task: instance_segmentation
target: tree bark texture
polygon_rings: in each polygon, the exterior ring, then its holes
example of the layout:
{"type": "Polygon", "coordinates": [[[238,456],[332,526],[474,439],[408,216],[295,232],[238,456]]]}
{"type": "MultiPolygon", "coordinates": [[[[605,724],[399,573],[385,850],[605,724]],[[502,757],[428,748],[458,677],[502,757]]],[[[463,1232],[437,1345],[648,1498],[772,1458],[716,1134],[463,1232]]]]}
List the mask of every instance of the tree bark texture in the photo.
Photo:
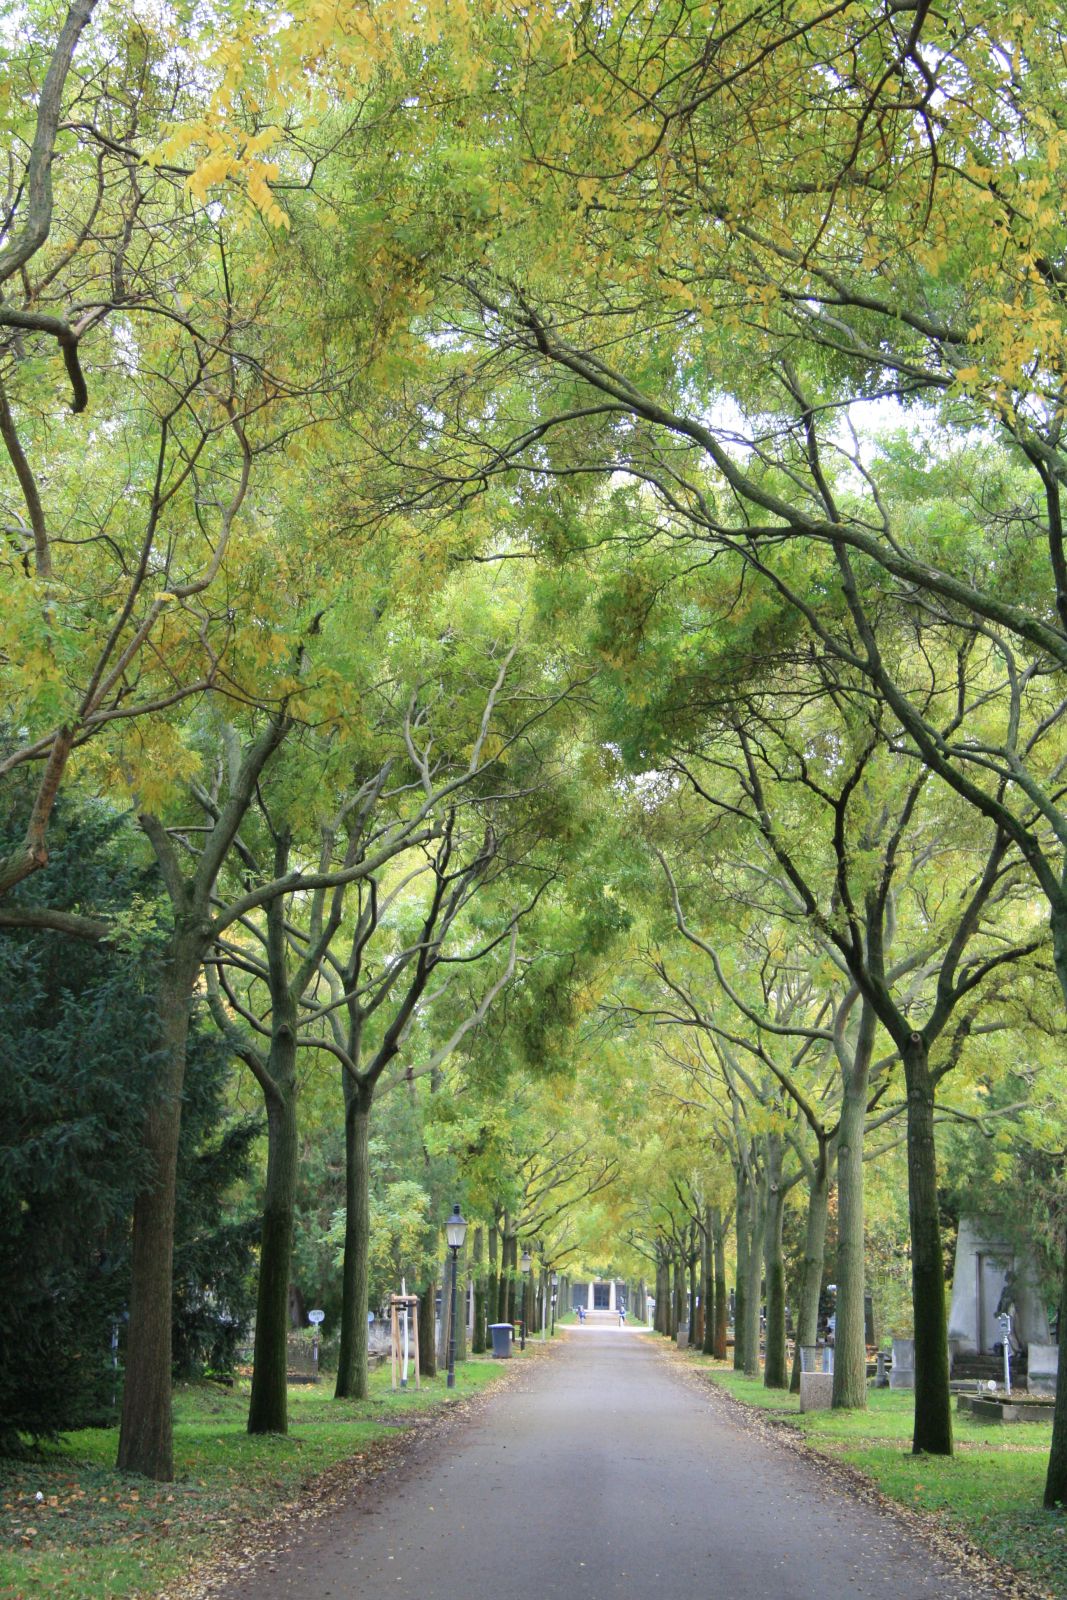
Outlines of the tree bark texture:
{"type": "Polygon", "coordinates": [[[1060,1331],[1056,1397],[1054,1410],[1052,1438],[1044,1492],[1044,1506],[1049,1509],[1067,1507],[1067,1357],[1064,1350],[1067,1345],[1067,1241],[1065,1241],[1063,1259],[1058,1327],[1060,1331]]]}
{"type": "Polygon", "coordinates": [[[456,1320],[455,1359],[457,1363],[467,1360],[467,1315],[469,1278],[467,1245],[465,1241],[456,1261],[457,1280],[456,1289],[456,1320]]]}
{"type": "Polygon", "coordinates": [[[423,1286],[420,1292],[418,1317],[419,1345],[419,1370],[421,1376],[436,1377],[437,1369],[435,1335],[436,1309],[435,1300],[435,1283],[431,1277],[423,1286]]]}
{"type": "Polygon", "coordinates": [[[921,1034],[912,1033],[902,1052],[908,1096],[907,1129],[915,1369],[915,1412],[913,1453],[953,1454],[943,1265],[937,1192],[937,1171],[934,1129],[934,1086],[929,1073],[926,1044],[921,1034]]]}
{"type": "Polygon", "coordinates": [[[119,1470],[166,1482],[173,1478],[173,1445],[171,1404],[173,1243],[178,1145],[192,993],[200,965],[201,943],[199,932],[177,930],[159,979],[160,1061],[158,1091],[145,1120],[143,1147],[149,1161],[149,1174],[137,1192],[134,1203],[128,1348],[117,1464],[119,1470]]]}
{"type": "Polygon", "coordinates": [[[656,1265],[656,1301],[654,1323],[656,1331],[665,1337],[669,1335],[669,1271],[665,1255],[661,1251],[657,1254],[656,1265]]]}
{"type": "Polygon", "coordinates": [[[702,1287],[701,1292],[701,1313],[700,1346],[703,1354],[712,1356],[714,1344],[715,1308],[713,1255],[714,1233],[714,1208],[708,1205],[704,1207],[702,1235],[701,1266],[702,1287]]]}
{"type": "MultiPolygon", "coordinates": [[[[1056,1398],[1054,1409],[1052,1439],[1044,1495],[1044,1505],[1048,1508],[1067,1505],[1067,1357],[1064,1350],[1067,1345],[1067,1241],[1065,1239],[1062,1272],[1058,1328],[1059,1332],[1059,1349],[1056,1398]]],[[[1063,997],[1067,1003],[1067,911],[1053,907],[1051,919],[1054,965],[1063,997]]]]}
{"type": "Polygon", "coordinates": [[[744,1371],[746,1366],[746,1341],[748,1330],[747,1308],[749,1275],[749,1258],[752,1242],[752,1195],[746,1167],[742,1166],[738,1171],[735,1217],[736,1255],[736,1276],[734,1330],[734,1370],[744,1371]]]}
{"type": "Polygon", "coordinates": [[[752,1232],[747,1263],[745,1357],[744,1371],[747,1376],[758,1377],[760,1357],[760,1320],[762,1297],[763,1240],[766,1215],[766,1200],[760,1184],[754,1183],[751,1192],[752,1232]]]}
{"type": "Polygon", "coordinates": [[[866,1070],[858,1066],[847,1076],[842,1103],[837,1146],[838,1240],[836,1263],[836,1285],[833,1393],[833,1408],[865,1408],[867,1404],[866,1362],[864,1230],[864,1193],[863,1142],[868,1084],[866,1070]]]}
{"type": "Polygon", "coordinates": [[[809,1184],[805,1236],[793,1363],[790,1382],[790,1392],[799,1393],[801,1347],[816,1345],[818,1332],[818,1310],[823,1277],[829,1193],[829,1155],[824,1141],[817,1156],[814,1174],[809,1184]]]}
{"type": "Polygon", "coordinates": [[[370,1225],[369,1220],[369,1129],[373,1090],[363,1083],[357,1083],[346,1069],[343,1074],[345,1102],[346,1156],[346,1216],[342,1276],[342,1320],[335,1398],[365,1399],[368,1395],[368,1264],[370,1225]]]}
{"type": "Polygon", "coordinates": [[[486,1348],[486,1280],[483,1258],[484,1244],[484,1230],[480,1226],[475,1229],[473,1252],[474,1284],[473,1307],[473,1323],[471,1343],[472,1355],[484,1354],[486,1348]]]}
{"type": "Polygon", "coordinates": [[[782,1189],[782,1148],[780,1134],[770,1134],[768,1140],[766,1217],[764,1236],[764,1266],[766,1285],[766,1314],[764,1383],[767,1388],[786,1388],[788,1384],[786,1364],[785,1297],[785,1273],[782,1244],[784,1216],[784,1195],[782,1189]]]}
{"type": "Polygon", "coordinates": [[[247,1427],[250,1434],[287,1433],[288,1302],[298,1162],[297,1085],[295,1072],[296,1050],[295,1031],[287,1026],[282,1030],[275,1015],[271,1054],[275,1091],[267,1095],[268,1156],[261,1230],[253,1374],[247,1427]]]}
{"type": "Polygon", "coordinates": [[[489,1270],[486,1286],[485,1309],[485,1322],[498,1321],[499,1280],[498,1261],[499,1232],[495,1224],[489,1227],[488,1236],[489,1270]]]}
{"type": "Polygon", "coordinates": [[[437,1356],[439,1368],[447,1369],[448,1363],[449,1336],[451,1325],[452,1258],[450,1250],[445,1248],[440,1268],[441,1306],[438,1333],[437,1356]]]}
{"type": "Polygon", "coordinates": [[[685,1314],[687,1261],[680,1247],[674,1252],[673,1273],[674,1292],[672,1302],[672,1313],[670,1337],[676,1341],[679,1329],[683,1324],[685,1314]]]}
{"type": "Polygon", "coordinates": [[[716,1359],[723,1361],[727,1360],[728,1344],[728,1325],[729,1309],[727,1291],[725,1253],[725,1230],[719,1208],[714,1209],[714,1272],[715,1328],[713,1354],[716,1359]]]}

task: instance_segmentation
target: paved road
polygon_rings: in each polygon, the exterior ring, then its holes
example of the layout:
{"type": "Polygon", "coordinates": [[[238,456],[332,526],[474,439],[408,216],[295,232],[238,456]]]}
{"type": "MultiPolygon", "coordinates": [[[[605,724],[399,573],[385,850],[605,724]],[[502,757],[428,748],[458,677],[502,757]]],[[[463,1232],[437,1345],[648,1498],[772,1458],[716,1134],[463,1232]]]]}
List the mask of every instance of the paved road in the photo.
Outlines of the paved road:
{"type": "Polygon", "coordinates": [[[228,1600],[290,1600],[297,1594],[316,1600],[377,1600],[390,1595],[428,1600],[843,1600],[976,1600],[989,1594],[952,1575],[887,1516],[830,1488],[821,1473],[793,1454],[746,1432],[670,1367],[638,1331],[588,1326],[568,1331],[564,1346],[436,1445],[393,1492],[313,1526],[292,1550],[222,1592],[228,1600]]]}

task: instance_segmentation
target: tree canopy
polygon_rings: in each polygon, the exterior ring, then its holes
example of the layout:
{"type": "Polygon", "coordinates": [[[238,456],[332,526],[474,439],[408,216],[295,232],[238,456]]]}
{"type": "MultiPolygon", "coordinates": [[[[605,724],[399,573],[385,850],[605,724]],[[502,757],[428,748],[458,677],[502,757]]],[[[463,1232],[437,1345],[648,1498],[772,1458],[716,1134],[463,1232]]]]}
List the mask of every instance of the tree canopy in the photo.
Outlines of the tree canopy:
{"type": "MultiPolygon", "coordinates": [[[[868,1282],[916,1338],[916,1450],[951,1453],[943,1220],[992,1186],[1012,1227],[1040,1238],[1046,1282],[1064,1270],[1060,1053],[1067,976],[1067,817],[1063,794],[1067,579],[1064,533],[1064,25],[1055,7],[1032,17],[1000,0],[863,4],[407,5],[140,7],[31,5],[1,51],[9,160],[0,248],[0,678],[0,957],[17,1147],[2,1153],[0,1199],[15,1220],[77,1186],[93,1216],[93,1261],[60,1225],[36,1235],[35,1305],[63,1280],[65,1361],[99,1367],[98,1311],[122,1325],[122,1466],[169,1478],[171,1372],[256,1302],[250,1429],[284,1432],[289,1321],[315,1298],[339,1330],[337,1396],[366,1393],[368,1310],[403,1278],[433,1314],[442,1217],[457,1198],[470,1213],[473,1332],[563,1278],[612,1273],[655,1296],[656,1327],[670,1335],[689,1306],[691,1335],[724,1356],[729,1281],[738,1364],[767,1381],[786,1384],[786,1301],[802,1343],[815,1339],[827,1277],[838,1282],[835,1406],[864,1405],[868,1282]],[[210,1194],[226,1214],[225,1274],[186,1250],[210,1194]],[[130,1278],[99,1297],[104,1257],[130,1278]],[[910,1307],[886,1263],[910,1261],[910,1307]]],[[[1048,1504],[1067,1501],[1067,1380],[1048,1470],[1048,1504]]],[[[67,1420],[44,1393],[5,1427],[43,1435],[67,1420]]]]}

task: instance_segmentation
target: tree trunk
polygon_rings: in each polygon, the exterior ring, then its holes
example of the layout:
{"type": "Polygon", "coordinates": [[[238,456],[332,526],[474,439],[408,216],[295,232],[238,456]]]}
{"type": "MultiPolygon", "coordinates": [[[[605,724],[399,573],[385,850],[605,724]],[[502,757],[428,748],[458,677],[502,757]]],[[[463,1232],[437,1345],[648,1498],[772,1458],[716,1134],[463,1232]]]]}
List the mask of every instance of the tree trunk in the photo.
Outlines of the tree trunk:
{"type": "Polygon", "coordinates": [[[432,1278],[423,1287],[420,1294],[418,1317],[419,1347],[419,1370],[421,1376],[436,1377],[437,1369],[435,1335],[436,1309],[435,1300],[435,1284],[432,1278]]]}
{"type": "MultiPolygon", "coordinates": [[[[1056,1395],[1050,1453],[1044,1495],[1044,1505],[1048,1508],[1067,1505],[1067,1357],[1064,1350],[1067,1345],[1067,1239],[1064,1246],[1058,1325],[1059,1352],[1056,1395]]],[[[1067,910],[1054,907],[1051,917],[1054,963],[1063,998],[1067,1002],[1067,910]]]]}
{"type": "Polygon", "coordinates": [[[818,1310],[824,1270],[825,1244],[828,1208],[830,1164],[826,1141],[822,1140],[816,1160],[815,1172],[809,1186],[805,1239],[793,1364],[789,1388],[794,1394],[799,1392],[801,1346],[815,1346],[818,1334],[818,1310]]]}
{"type": "Polygon", "coordinates": [[[733,1368],[737,1371],[744,1371],[746,1364],[747,1312],[749,1257],[752,1241],[752,1195],[746,1167],[742,1165],[738,1170],[735,1215],[736,1257],[736,1272],[733,1368]]]}
{"type": "Polygon", "coordinates": [[[148,1175],[138,1189],[134,1203],[128,1345],[117,1469],[166,1482],[174,1477],[171,1403],[173,1242],[178,1144],[192,992],[200,968],[201,942],[199,932],[177,929],[159,978],[160,1061],[157,1076],[158,1092],[146,1116],[142,1147],[148,1159],[148,1175]]]}
{"type": "Polygon", "coordinates": [[[688,1346],[695,1347],[698,1343],[698,1269],[699,1252],[696,1246],[696,1223],[690,1229],[688,1267],[689,1285],[688,1346]]]}
{"type": "Polygon", "coordinates": [[[346,1220],[343,1256],[341,1334],[335,1398],[365,1399],[368,1395],[368,1324],[369,1186],[369,1129],[373,1090],[344,1070],[346,1149],[346,1220]]]}
{"type": "Polygon", "coordinates": [[[714,1273],[715,1331],[713,1353],[716,1359],[723,1361],[727,1360],[728,1342],[728,1320],[729,1310],[727,1293],[725,1255],[725,1231],[719,1208],[714,1209],[714,1273]]]}
{"type": "Polygon", "coordinates": [[[782,1148],[780,1134],[770,1134],[767,1140],[767,1196],[764,1251],[766,1286],[766,1318],[764,1380],[765,1388],[787,1388],[785,1313],[785,1272],[782,1247],[784,1212],[784,1196],[782,1190],[782,1148]]]}
{"type": "Polygon", "coordinates": [[[495,1223],[489,1227],[488,1237],[489,1271],[486,1287],[485,1317],[486,1323],[498,1321],[499,1278],[498,1265],[498,1250],[499,1232],[495,1223]]]}
{"type": "Polygon", "coordinates": [[[764,1229],[765,1225],[766,1203],[761,1184],[753,1184],[751,1205],[753,1217],[753,1225],[748,1260],[748,1280],[746,1291],[745,1376],[759,1377],[760,1347],[760,1326],[764,1229]]]}
{"type": "Polygon", "coordinates": [[[667,1259],[661,1248],[657,1246],[656,1271],[656,1302],[654,1322],[655,1330],[663,1336],[669,1336],[669,1299],[670,1295],[669,1274],[667,1259]]]}
{"type": "Polygon", "coordinates": [[[1058,1325],[1059,1333],[1059,1348],[1057,1382],[1052,1438],[1044,1494],[1044,1506],[1049,1509],[1061,1508],[1067,1504],[1067,1357],[1064,1352],[1067,1341],[1067,1239],[1064,1242],[1058,1325]]]}
{"type": "Polygon", "coordinates": [[[498,1290],[498,1300],[495,1319],[499,1324],[513,1319],[509,1302],[510,1278],[510,1216],[505,1212],[503,1229],[501,1239],[501,1269],[498,1290]]]}
{"type": "Polygon", "coordinates": [[[715,1305],[713,1256],[714,1238],[714,1208],[707,1204],[704,1209],[701,1264],[702,1276],[702,1310],[701,1349],[703,1354],[710,1356],[714,1351],[715,1305]]]}
{"type": "Polygon", "coordinates": [[[287,1026],[282,1040],[278,1040],[279,1024],[275,1015],[271,1054],[271,1072],[275,1088],[267,1096],[268,1157],[262,1219],[252,1384],[247,1426],[249,1434],[287,1433],[287,1344],[289,1327],[288,1304],[298,1158],[296,1055],[295,1031],[287,1026]]]}
{"type": "Polygon", "coordinates": [[[471,1350],[473,1355],[483,1354],[486,1349],[486,1281],[483,1263],[484,1231],[480,1226],[475,1229],[473,1252],[474,1276],[473,1319],[471,1350]]]}
{"type": "Polygon", "coordinates": [[[908,1159],[915,1367],[914,1453],[953,1454],[944,1283],[937,1191],[937,1173],[934,1128],[934,1086],[930,1078],[925,1041],[920,1033],[912,1033],[902,1052],[908,1095],[907,1155],[908,1159]]]}
{"type": "Polygon", "coordinates": [[[864,1207],[863,1142],[868,1084],[868,1071],[859,1063],[846,1075],[837,1142],[838,1243],[836,1265],[833,1408],[863,1408],[867,1405],[865,1316],[864,1207]]]}
{"type": "Polygon", "coordinates": [[[455,1269],[457,1273],[456,1300],[455,1359],[459,1363],[467,1360],[467,1314],[468,1292],[468,1255],[466,1241],[455,1263],[455,1269]]]}
{"type": "Polygon", "coordinates": [[[674,1291],[672,1305],[672,1318],[670,1334],[672,1340],[677,1340],[678,1333],[683,1321],[686,1290],[686,1261],[680,1248],[676,1247],[673,1266],[674,1291]]]}

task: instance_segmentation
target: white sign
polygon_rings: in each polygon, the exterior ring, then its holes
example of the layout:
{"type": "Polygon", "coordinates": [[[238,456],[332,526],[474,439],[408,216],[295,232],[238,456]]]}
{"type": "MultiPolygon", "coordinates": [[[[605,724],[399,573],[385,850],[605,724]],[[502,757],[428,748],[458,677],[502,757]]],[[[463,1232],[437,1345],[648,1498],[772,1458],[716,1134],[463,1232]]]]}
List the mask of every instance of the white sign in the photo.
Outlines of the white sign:
{"type": "Polygon", "coordinates": [[[315,1309],[308,1312],[308,1319],[310,1323],[317,1326],[325,1320],[325,1312],[320,1309],[315,1309]]]}

